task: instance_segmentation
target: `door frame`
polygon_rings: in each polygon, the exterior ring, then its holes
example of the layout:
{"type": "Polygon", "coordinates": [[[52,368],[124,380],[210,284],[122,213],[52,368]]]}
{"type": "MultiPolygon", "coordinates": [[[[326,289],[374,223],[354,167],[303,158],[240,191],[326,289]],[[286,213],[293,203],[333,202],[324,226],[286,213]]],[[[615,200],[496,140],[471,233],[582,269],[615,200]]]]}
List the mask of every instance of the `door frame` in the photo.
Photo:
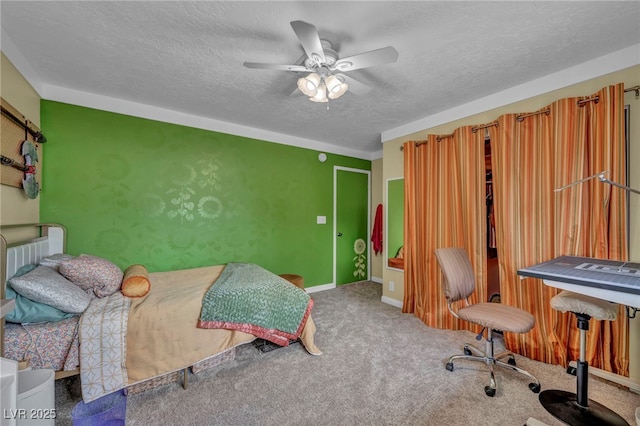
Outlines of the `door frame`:
{"type": "Polygon", "coordinates": [[[366,238],[367,252],[367,275],[366,279],[370,281],[371,273],[371,242],[368,234],[371,229],[371,171],[367,170],[334,165],[333,168],[333,285],[337,287],[337,203],[337,189],[338,171],[344,171],[356,173],[362,173],[367,175],[367,234],[366,238]]]}

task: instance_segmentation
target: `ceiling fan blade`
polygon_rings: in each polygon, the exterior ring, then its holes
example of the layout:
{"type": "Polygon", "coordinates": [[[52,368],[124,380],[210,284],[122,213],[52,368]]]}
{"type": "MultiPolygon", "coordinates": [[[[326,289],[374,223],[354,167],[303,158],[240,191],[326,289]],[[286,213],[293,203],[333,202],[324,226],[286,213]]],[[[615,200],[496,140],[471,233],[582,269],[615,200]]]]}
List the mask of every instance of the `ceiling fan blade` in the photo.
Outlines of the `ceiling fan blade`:
{"type": "Polygon", "coordinates": [[[371,89],[370,87],[356,80],[355,79],[344,74],[334,74],[338,77],[344,81],[348,86],[348,91],[358,96],[362,96],[367,94],[371,89]]]}
{"type": "Polygon", "coordinates": [[[285,71],[304,72],[309,71],[305,66],[301,65],[288,65],[272,64],[264,63],[244,62],[243,65],[248,68],[259,69],[281,70],[285,71]]]}
{"type": "Polygon", "coordinates": [[[344,58],[339,59],[333,66],[336,70],[345,72],[368,67],[384,64],[396,62],[398,57],[398,53],[395,48],[389,46],[387,47],[344,58]]]}
{"type": "Polygon", "coordinates": [[[325,61],[324,51],[316,28],[314,25],[301,21],[291,21],[291,25],[303,48],[307,56],[319,64],[325,61]]]}

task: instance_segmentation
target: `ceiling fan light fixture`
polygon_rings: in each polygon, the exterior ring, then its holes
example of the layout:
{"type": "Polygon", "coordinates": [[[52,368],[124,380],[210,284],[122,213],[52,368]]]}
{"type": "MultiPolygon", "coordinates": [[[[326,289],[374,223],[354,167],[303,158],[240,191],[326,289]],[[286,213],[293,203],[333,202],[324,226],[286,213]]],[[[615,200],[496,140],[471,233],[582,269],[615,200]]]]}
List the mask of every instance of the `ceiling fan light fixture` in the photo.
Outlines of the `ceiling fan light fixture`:
{"type": "Polygon", "coordinates": [[[329,75],[325,80],[326,85],[329,92],[336,92],[340,90],[340,86],[342,83],[336,76],[332,75],[329,75]]]}
{"type": "Polygon", "coordinates": [[[310,73],[305,77],[298,79],[297,84],[300,91],[306,95],[310,97],[315,96],[318,91],[321,82],[321,78],[318,74],[314,73],[310,73]]]}
{"type": "Polygon", "coordinates": [[[328,100],[326,92],[326,87],[323,81],[318,88],[314,96],[309,97],[309,100],[314,101],[312,102],[324,103],[328,102],[328,100]]]}
{"type": "Polygon", "coordinates": [[[399,55],[397,50],[391,46],[368,51],[340,59],[338,52],[334,50],[330,41],[325,39],[321,39],[316,27],[309,23],[299,20],[289,22],[305,54],[292,65],[288,65],[264,63],[244,62],[244,67],[271,70],[280,70],[298,73],[306,73],[305,77],[297,78],[297,89],[314,102],[328,102],[328,99],[337,99],[348,91],[358,96],[368,93],[370,88],[356,79],[347,76],[341,73],[386,64],[395,63],[399,55]],[[334,76],[330,73],[337,71],[338,75],[334,76]]]}
{"type": "Polygon", "coordinates": [[[340,90],[336,92],[330,92],[328,93],[328,97],[333,100],[337,99],[347,92],[348,88],[348,86],[345,82],[340,85],[340,90]]]}
{"type": "Polygon", "coordinates": [[[336,99],[343,95],[348,89],[348,85],[339,78],[333,75],[331,75],[325,79],[326,86],[328,90],[328,97],[331,99],[336,99]]]}

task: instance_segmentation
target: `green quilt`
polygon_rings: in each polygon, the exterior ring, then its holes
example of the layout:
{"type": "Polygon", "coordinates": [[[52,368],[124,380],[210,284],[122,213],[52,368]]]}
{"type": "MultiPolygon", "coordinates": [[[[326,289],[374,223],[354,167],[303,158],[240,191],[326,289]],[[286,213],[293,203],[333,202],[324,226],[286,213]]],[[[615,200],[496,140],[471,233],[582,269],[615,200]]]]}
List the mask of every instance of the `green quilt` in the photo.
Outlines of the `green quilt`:
{"type": "Polygon", "coordinates": [[[297,339],[302,331],[313,305],[313,301],[306,292],[290,283],[286,280],[255,264],[237,263],[228,263],[219,277],[208,290],[204,297],[198,327],[203,328],[221,328],[249,333],[282,346],[287,346],[291,340],[297,339]]]}

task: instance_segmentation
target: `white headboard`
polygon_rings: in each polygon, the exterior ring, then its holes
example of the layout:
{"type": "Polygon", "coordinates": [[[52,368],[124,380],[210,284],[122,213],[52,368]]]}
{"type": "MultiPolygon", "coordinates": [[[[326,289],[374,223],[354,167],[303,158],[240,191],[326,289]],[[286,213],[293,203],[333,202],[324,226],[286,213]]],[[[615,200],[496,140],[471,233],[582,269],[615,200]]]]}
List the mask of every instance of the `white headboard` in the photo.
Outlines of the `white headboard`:
{"type": "Polygon", "coordinates": [[[7,248],[7,254],[6,261],[7,269],[5,277],[7,280],[14,276],[17,270],[21,268],[22,266],[40,262],[41,259],[50,255],[64,252],[64,228],[60,227],[54,227],[48,226],[48,235],[28,241],[20,243],[7,248]]]}
{"type": "MultiPolygon", "coordinates": [[[[4,299],[7,280],[14,276],[16,271],[21,267],[28,264],[36,264],[43,258],[50,255],[58,253],[64,253],[66,249],[66,230],[63,225],[55,224],[31,224],[27,225],[15,225],[3,226],[2,229],[21,230],[19,231],[36,229],[36,234],[28,234],[41,236],[25,241],[7,244],[5,236],[0,234],[0,299],[4,299]]],[[[4,352],[4,317],[0,321],[0,357],[4,352]]]]}
{"type": "Polygon", "coordinates": [[[52,224],[39,224],[35,225],[25,225],[25,227],[32,226],[40,228],[42,236],[30,240],[6,245],[6,253],[3,253],[4,271],[4,276],[0,277],[4,283],[13,276],[18,269],[23,266],[29,264],[36,264],[43,258],[56,253],[64,253],[66,246],[66,230],[62,225],[52,224]]]}

